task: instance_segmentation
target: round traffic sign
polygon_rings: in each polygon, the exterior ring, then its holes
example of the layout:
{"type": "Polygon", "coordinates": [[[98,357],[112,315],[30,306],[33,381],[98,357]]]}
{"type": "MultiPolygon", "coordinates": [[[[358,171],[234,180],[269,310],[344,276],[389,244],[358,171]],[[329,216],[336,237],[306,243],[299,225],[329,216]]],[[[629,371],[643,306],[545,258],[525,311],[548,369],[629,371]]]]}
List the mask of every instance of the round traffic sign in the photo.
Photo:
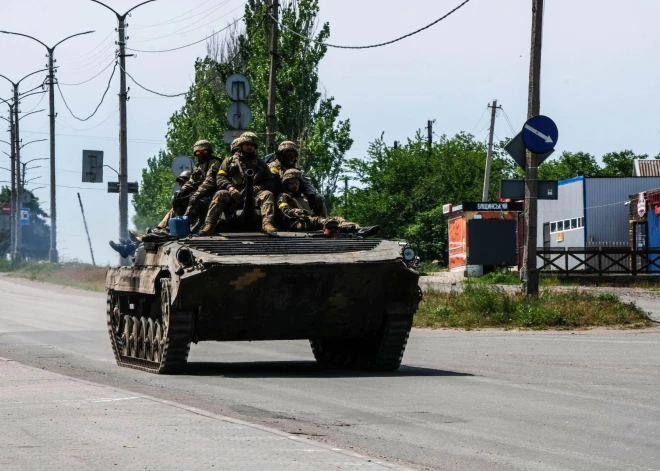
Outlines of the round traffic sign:
{"type": "Polygon", "coordinates": [[[176,179],[183,171],[189,170],[187,171],[192,171],[194,167],[194,162],[192,158],[187,156],[179,156],[174,159],[171,165],[171,169],[176,179]]]}
{"type": "Polygon", "coordinates": [[[558,128],[552,119],[542,115],[538,115],[528,120],[525,124],[522,131],[522,137],[525,147],[532,152],[539,154],[543,154],[555,148],[558,138],[558,128]]]}
{"type": "Polygon", "coordinates": [[[240,101],[244,100],[249,96],[250,92],[250,85],[248,79],[244,75],[235,73],[229,76],[226,81],[226,90],[231,99],[235,101],[240,101]]]}
{"type": "Polygon", "coordinates": [[[238,129],[246,129],[252,121],[253,117],[251,111],[248,106],[244,103],[240,102],[235,102],[230,105],[227,114],[227,118],[229,123],[233,128],[238,129]]]}

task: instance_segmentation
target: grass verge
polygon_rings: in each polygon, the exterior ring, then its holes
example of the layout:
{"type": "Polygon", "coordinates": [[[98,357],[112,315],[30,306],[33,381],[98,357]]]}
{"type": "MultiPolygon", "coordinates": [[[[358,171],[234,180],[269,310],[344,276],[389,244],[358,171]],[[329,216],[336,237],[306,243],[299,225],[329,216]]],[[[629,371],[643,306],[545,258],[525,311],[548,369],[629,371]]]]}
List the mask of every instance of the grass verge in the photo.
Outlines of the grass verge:
{"type": "Polygon", "coordinates": [[[576,292],[543,292],[537,299],[529,300],[519,293],[508,293],[504,289],[469,283],[460,291],[453,291],[449,293],[426,292],[414,320],[414,327],[431,328],[447,327],[469,329],[484,328],[570,329],[603,326],[645,327],[652,325],[649,315],[633,303],[622,302],[615,294],[590,294],[576,292]]]}
{"type": "Polygon", "coordinates": [[[44,263],[31,263],[21,264],[15,267],[9,265],[9,269],[3,270],[4,265],[0,265],[0,271],[5,271],[9,272],[8,276],[13,277],[22,278],[85,290],[101,292],[105,290],[104,286],[107,267],[98,267],[87,264],[75,262],[69,262],[60,264],[44,263]]]}

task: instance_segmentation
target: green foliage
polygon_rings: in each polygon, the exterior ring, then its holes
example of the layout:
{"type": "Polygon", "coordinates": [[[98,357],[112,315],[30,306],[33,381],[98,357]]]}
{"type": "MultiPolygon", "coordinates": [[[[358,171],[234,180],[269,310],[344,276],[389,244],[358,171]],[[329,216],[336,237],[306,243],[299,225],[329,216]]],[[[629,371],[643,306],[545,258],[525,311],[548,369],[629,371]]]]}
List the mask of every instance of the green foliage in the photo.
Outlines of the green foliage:
{"type": "MultiPolygon", "coordinates": [[[[41,207],[38,197],[28,190],[23,189],[23,194],[29,195],[31,199],[29,203],[22,205],[30,210],[30,218],[29,225],[22,227],[22,247],[21,249],[23,257],[33,260],[40,260],[47,259],[50,246],[50,228],[44,219],[49,216],[41,207]]],[[[5,231],[6,233],[0,236],[0,258],[4,257],[11,252],[9,231],[5,231]]],[[[11,190],[7,187],[0,188],[0,205],[11,201],[11,190]]]]}
{"type": "Polygon", "coordinates": [[[173,160],[173,155],[161,151],[158,156],[152,157],[148,159],[147,166],[142,172],[142,184],[140,185],[139,192],[134,195],[133,199],[133,203],[136,210],[136,214],[133,221],[138,231],[142,231],[147,227],[155,227],[164,216],[171,206],[171,192],[175,182],[170,168],[173,160]]]}
{"type": "MultiPolygon", "coordinates": [[[[419,248],[423,259],[446,259],[447,249],[447,219],[442,214],[442,205],[450,202],[481,201],[486,154],[486,146],[468,134],[461,133],[451,138],[443,135],[429,151],[426,141],[418,131],[416,136],[397,148],[386,147],[382,136],[371,144],[364,159],[352,159],[348,162],[347,171],[358,184],[345,192],[336,210],[348,219],[363,224],[377,224],[381,226],[381,237],[408,239],[419,248]]],[[[504,158],[498,147],[494,153],[491,176],[490,198],[496,199],[500,178],[511,178],[513,171],[512,160],[504,158]]]]}
{"type": "MultiPolygon", "coordinates": [[[[224,143],[224,131],[229,128],[225,118],[231,102],[225,91],[225,80],[233,73],[242,73],[250,80],[251,92],[247,100],[254,118],[249,128],[260,137],[260,150],[264,153],[270,61],[269,47],[270,23],[268,16],[268,2],[261,0],[249,0],[245,6],[243,30],[233,32],[224,44],[209,42],[209,56],[195,62],[195,80],[186,96],[184,105],[172,115],[168,123],[167,150],[150,161],[150,165],[143,173],[142,189],[154,181],[160,186],[135,196],[134,203],[137,212],[134,222],[139,229],[163,217],[173,183],[168,163],[176,155],[190,155],[194,142],[200,139],[207,139],[214,144],[216,154],[221,158],[229,154],[229,146],[224,143]],[[169,179],[167,185],[160,185],[167,175],[169,179]]],[[[327,23],[318,26],[319,0],[299,0],[285,3],[281,12],[281,21],[287,27],[280,30],[278,42],[277,88],[276,93],[277,140],[291,140],[297,142],[301,149],[300,163],[309,174],[313,182],[326,197],[328,206],[331,207],[346,153],[352,145],[349,120],[339,120],[341,107],[321,92],[318,71],[319,64],[328,49],[319,43],[329,39],[330,29],[327,23]],[[291,31],[301,32],[302,37],[291,31]]]]}
{"type": "Polygon", "coordinates": [[[629,177],[633,176],[634,164],[634,159],[647,159],[649,155],[645,154],[637,155],[631,150],[626,150],[619,152],[613,152],[605,154],[602,159],[605,166],[600,176],[613,177],[629,177]]]}
{"type": "Polygon", "coordinates": [[[541,164],[538,171],[539,179],[546,180],[563,180],[575,177],[579,175],[590,177],[600,176],[602,171],[594,156],[588,153],[582,152],[573,152],[564,151],[558,159],[550,160],[541,164]]]}
{"type": "Polygon", "coordinates": [[[644,327],[652,325],[649,315],[634,304],[621,302],[618,297],[605,294],[598,295],[578,292],[543,292],[537,299],[529,299],[517,292],[512,294],[501,288],[468,283],[462,291],[453,291],[449,293],[426,292],[414,320],[414,325],[420,327],[455,327],[467,329],[489,327],[517,327],[537,329],[556,328],[575,328],[604,325],[609,326],[623,325],[634,327],[644,327]]]}

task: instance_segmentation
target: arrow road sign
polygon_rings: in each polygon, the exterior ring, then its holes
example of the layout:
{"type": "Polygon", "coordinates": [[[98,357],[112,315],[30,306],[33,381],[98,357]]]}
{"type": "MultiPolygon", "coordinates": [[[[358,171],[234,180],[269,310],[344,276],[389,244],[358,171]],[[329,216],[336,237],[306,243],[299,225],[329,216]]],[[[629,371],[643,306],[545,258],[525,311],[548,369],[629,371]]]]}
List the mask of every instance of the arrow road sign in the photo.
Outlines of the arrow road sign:
{"type": "MultiPolygon", "coordinates": [[[[523,132],[522,131],[509,141],[504,148],[505,150],[524,171],[526,168],[526,150],[522,136],[523,132]]],[[[539,166],[544,161],[555,151],[552,149],[547,152],[537,155],[537,162],[539,166]]]]}
{"type": "Polygon", "coordinates": [[[558,137],[558,130],[556,124],[549,118],[542,115],[538,115],[528,120],[523,127],[522,134],[523,143],[528,150],[537,154],[543,154],[553,149],[556,145],[558,137]]]}

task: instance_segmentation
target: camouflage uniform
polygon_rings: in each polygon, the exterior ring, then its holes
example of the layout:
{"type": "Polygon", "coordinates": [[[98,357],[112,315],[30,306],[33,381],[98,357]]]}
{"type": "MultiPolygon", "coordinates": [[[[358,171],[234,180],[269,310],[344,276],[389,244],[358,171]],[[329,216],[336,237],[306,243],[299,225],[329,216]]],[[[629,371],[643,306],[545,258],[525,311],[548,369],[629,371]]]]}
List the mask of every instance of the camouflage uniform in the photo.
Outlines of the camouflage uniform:
{"type": "MultiPolygon", "coordinates": [[[[173,206],[168,212],[158,225],[157,229],[161,230],[165,230],[168,226],[169,220],[174,217],[179,216],[183,216],[187,206],[179,204],[177,200],[178,192],[173,199],[173,206]]],[[[191,175],[190,171],[187,170],[182,172],[176,180],[179,185],[183,186],[190,179],[191,175]]]]}
{"type": "MultiPolygon", "coordinates": [[[[342,227],[350,227],[357,228],[357,225],[346,221],[340,217],[330,218],[321,216],[314,212],[306,196],[302,190],[295,193],[287,189],[278,196],[277,205],[289,230],[296,231],[309,231],[320,230],[330,223],[337,224],[342,227]]],[[[301,171],[296,169],[290,169],[283,173],[282,182],[285,186],[288,181],[296,178],[302,183],[301,171]]]]}
{"type": "Polygon", "coordinates": [[[178,197],[173,204],[173,208],[176,213],[180,212],[185,206],[184,214],[191,219],[191,226],[193,226],[203,219],[211,201],[211,198],[217,189],[216,178],[215,178],[220,167],[221,161],[212,154],[213,150],[212,146],[207,140],[202,140],[195,143],[194,151],[205,149],[209,154],[208,158],[198,162],[193,170],[189,181],[183,185],[177,196],[178,197]],[[181,199],[187,196],[190,196],[186,199],[181,199]]]}
{"type": "Polygon", "coordinates": [[[286,191],[282,183],[281,178],[284,172],[290,169],[298,169],[301,173],[301,189],[306,195],[308,200],[316,213],[322,216],[327,216],[327,210],[325,206],[325,202],[323,196],[315,189],[311,180],[307,174],[297,167],[298,146],[293,141],[284,141],[279,145],[275,156],[275,160],[269,163],[269,167],[275,178],[276,189],[278,193],[286,191]],[[285,151],[295,151],[296,155],[295,159],[286,160],[283,155],[285,151]]]}
{"type": "MultiPolygon", "coordinates": [[[[274,187],[274,179],[265,162],[256,156],[245,156],[241,150],[223,160],[216,175],[216,183],[218,190],[213,197],[202,233],[208,233],[213,231],[219,222],[221,217],[233,203],[232,192],[244,190],[245,186],[244,172],[251,168],[255,173],[253,181],[255,206],[261,209],[262,227],[267,233],[275,231],[274,222],[275,209],[274,204],[275,200],[272,191],[274,187]]],[[[245,133],[238,140],[237,146],[247,142],[256,144],[256,135],[244,137],[249,133],[245,133]]]]}

